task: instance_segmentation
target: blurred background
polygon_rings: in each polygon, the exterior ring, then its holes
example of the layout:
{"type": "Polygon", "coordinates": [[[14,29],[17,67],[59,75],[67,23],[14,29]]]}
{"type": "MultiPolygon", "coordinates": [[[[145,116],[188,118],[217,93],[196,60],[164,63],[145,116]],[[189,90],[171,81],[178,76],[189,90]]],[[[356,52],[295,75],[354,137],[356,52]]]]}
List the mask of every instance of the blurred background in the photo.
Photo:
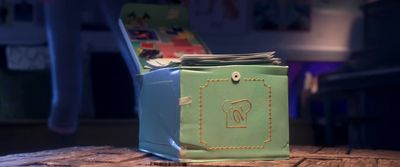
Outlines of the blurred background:
{"type": "MultiPolygon", "coordinates": [[[[188,8],[190,23],[193,29],[213,53],[239,53],[275,51],[289,67],[290,144],[302,145],[343,146],[351,148],[400,149],[400,135],[397,130],[400,126],[400,108],[397,101],[400,94],[400,49],[398,45],[400,37],[400,1],[394,0],[175,0],[74,1],[65,2],[65,7],[58,7],[59,11],[56,16],[49,6],[63,0],[0,0],[0,155],[69,146],[86,145],[108,145],[136,147],[138,138],[138,123],[135,107],[134,79],[124,58],[123,50],[114,36],[112,21],[107,21],[108,17],[118,15],[121,5],[129,2],[168,5],[182,5],[188,8]],[[60,61],[51,56],[58,52],[55,43],[65,38],[67,42],[61,43],[67,52],[70,48],[78,48],[80,68],[79,82],[82,86],[80,97],[81,104],[69,103],[67,107],[75,106],[74,111],[79,114],[79,124],[76,129],[65,133],[61,130],[48,130],[48,119],[57,97],[55,85],[55,62],[60,61]],[[76,27],[72,27],[73,34],[78,34],[80,38],[70,38],[68,27],[62,30],[52,27],[58,16],[62,23],[64,18],[71,19],[64,24],[76,23],[76,27]],[[64,34],[56,38],[53,34],[64,34]]],[[[67,71],[74,71],[75,66],[65,65],[67,71]]],[[[65,121],[72,119],[66,117],[65,121]]]]}

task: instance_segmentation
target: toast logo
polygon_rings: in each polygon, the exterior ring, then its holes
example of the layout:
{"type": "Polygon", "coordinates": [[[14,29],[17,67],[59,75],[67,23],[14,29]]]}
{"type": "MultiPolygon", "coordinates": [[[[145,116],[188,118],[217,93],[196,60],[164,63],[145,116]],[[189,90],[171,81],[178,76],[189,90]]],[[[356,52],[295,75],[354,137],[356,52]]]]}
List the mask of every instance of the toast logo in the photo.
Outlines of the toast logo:
{"type": "Polygon", "coordinates": [[[226,117],[226,128],[247,128],[247,123],[248,113],[251,112],[252,108],[252,104],[250,100],[246,99],[241,99],[237,100],[225,100],[222,106],[222,111],[225,113],[226,117]]]}

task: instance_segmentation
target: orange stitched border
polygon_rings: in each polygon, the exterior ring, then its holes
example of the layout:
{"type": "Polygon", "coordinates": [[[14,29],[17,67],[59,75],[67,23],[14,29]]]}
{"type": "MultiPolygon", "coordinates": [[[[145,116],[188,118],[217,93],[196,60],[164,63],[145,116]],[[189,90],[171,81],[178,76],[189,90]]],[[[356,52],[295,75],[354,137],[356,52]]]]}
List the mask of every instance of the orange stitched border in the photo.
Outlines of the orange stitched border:
{"type": "Polygon", "coordinates": [[[263,149],[265,148],[264,145],[259,145],[257,146],[231,146],[215,147],[210,147],[206,148],[209,150],[219,150],[234,149],[263,149]]]}
{"type": "Polygon", "coordinates": [[[268,110],[269,108],[268,116],[269,114],[269,137],[268,139],[264,141],[264,143],[268,143],[268,142],[272,141],[272,87],[270,86],[268,86],[268,96],[269,94],[268,98],[269,104],[268,110]]]}
{"type": "Polygon", "coordinates": [[[199,115],[200,113],[199,120],[199,124],[200,124],[199,128],[200,144],[201,144],[203,143],[202,138],[202,91],[204,87],[205,86],[200,86],[199,103],[200,101],[199,105],[200,109],[199,115]]]}
{"type": "Polygon", "coordinates": [[[209,83],[220,82],[226,82],[230,80],[228,79],[207,79],[205,85],[199,87],[199,97],[200,95],[199,102],[199,106],[200,110],[199,115],[200,113],[199,122],[199,143],[205,145],[208,150],[216,150],[237,149],[261,149],[265,148],[264,145],[265,144],[272,141],[272,87],[269,85],[265,84],[264,79],[260,78],[245,78],[242,80],[247,81],[260,81],[264,84],[262,85],[267,88],[268,98],[267,96],[268,106],[268,117],[269,122],[268,133],[268,137],[263,143],[263,145],[247,146],[226,146],[208,147],[208,143],[204,141],[202,137],[203,133],[202,123],[203,101],[203,90],[208,87],[209,83]]]}

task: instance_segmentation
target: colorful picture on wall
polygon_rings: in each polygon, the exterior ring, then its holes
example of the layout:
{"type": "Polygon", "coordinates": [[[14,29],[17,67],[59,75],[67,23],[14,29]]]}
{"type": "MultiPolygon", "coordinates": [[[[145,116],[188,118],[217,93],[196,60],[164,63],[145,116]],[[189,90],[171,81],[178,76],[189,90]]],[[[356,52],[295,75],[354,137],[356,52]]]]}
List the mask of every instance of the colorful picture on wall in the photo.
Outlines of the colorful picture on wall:
{"type": "Polygon", "coordinates": [[[370,0],[314,0],[313,3],[314,7],[318,9],[337,11],[359,11],[361,6],[366,3],[372,1],[370,0]]]}
{"type": "Polygon", "coordinates": [[[253,5],[253,14],[254,18],[253,23],[254,29],[259,30],[283,30],[304,31],[310,29],[311,19],[311,0],[254,0],[253,5]]]}
{"type": "Polygon", "coordinates": [[[143,66],[146,66],[146,62],[148,62],[152,59],[178,59],[184,54],[199,54],[208,53],[207,49],[204,46],[191,30],[189,27],[189,22],[187,10],[183,6],[136,4],[123,7],[122,14],[122,19],[127,30],[129,37],[137,55],[143,66]]]}
{"type": "Polygon", "coordinates": [[[246,0],[191,0],[190,3],[189,8],[191,19],[191,24],[195,27],[197,31],[201,32],[210,33],[238,33],[245,32],[248,27],[248,5],[250,1],[246,0]]]}
{"type": "Polygon", "coordinates": [[[155,31],[143,29],[129,29],[128,31],[130,38],[132,41],[143,40],[158,40],[158,38],[155,32],[155,31]]]}

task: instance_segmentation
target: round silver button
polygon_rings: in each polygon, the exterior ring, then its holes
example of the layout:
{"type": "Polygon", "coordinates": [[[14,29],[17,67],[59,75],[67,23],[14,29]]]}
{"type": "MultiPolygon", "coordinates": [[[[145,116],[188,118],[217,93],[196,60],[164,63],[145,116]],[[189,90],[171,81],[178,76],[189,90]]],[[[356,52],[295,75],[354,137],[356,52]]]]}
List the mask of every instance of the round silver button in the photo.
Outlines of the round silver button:
{"type": "Polygon", "coordinates": [[[236,71],[234,71],[231,76],[232,80],[236,82],[238,82],[240,79],[240,73],[236,71]]]}

